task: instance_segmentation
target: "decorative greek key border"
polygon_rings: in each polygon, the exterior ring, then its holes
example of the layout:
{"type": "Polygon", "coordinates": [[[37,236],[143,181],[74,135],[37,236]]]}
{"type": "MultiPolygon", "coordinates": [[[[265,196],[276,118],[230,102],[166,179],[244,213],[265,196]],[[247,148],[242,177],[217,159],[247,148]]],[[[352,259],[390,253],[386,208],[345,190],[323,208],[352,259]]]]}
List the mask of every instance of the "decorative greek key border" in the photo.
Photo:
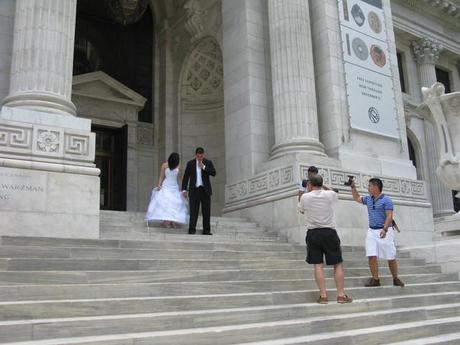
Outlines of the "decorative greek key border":
{"type": "Polygon", "coordinates": [[[95,137],[94,133],[63,128],[22,123],[0,120],[0,153],[18,155],[30,155],[54,159],[87,162],[94,162],[95,154],[95,137]]]}
{"type": "MultiPolygon", "coordinates": [[[[252,200],[264,195],[272,195],[278,192],[282,198],[281,192],[297,189],[297,185],[303,179],[307,177],[308,165],[293,165],[272,170],[259,174],[254,177],[237,182],[226,186],[226,206],[229,207],[233,204],[252,200]],[[298,181],[294,179],[298,176],[298,181]]],[[[426,186],[424,181],[399,178],[378,176],[357,172],[343,170],[336,168],[322,167],[318,167],[319,173],[323,178],[325,185],[341,190],[345,194],[350,194],[349,187],[344,186],[344,182],[348,180],[348,175],[353,175],[357,186],[360,191],[367,192],[368,182],[372,177],[378,177],[382,179],[384,186],[384,192],[393,197],[404,200],[422,202],[427,202],[426,186]]]]}

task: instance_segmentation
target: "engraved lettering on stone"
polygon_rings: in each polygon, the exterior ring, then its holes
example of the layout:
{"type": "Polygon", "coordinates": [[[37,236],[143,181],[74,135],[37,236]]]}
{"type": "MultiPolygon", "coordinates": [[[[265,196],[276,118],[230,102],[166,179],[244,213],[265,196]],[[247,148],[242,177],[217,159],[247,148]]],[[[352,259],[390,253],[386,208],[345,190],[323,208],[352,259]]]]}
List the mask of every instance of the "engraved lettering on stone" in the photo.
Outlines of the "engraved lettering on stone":
{"type": "Polygon", "coordinates": [[[46,131],[39,131],[37,142],[37,147],[38,145],[39,150],[46,152],[54,152],[58,151],[59,147],[59,134],[58,132],[46,131]]]}
{"type": "Polygon", "coordinates": [[[15,184],[1,183],[0,186],[2,190],[14,191],[31,192],[44,192],[44,190],[42,187],[25,184],[15,184]]]}

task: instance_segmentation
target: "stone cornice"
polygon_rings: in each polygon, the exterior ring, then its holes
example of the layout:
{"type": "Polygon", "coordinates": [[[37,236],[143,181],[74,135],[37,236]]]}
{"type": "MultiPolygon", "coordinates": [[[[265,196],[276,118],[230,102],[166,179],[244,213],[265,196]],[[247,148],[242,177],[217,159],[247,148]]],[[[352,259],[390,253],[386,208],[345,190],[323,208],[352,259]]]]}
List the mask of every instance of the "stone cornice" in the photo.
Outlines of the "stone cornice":
{"type": "Polygon", "coordinates": [[[436,9],[438,11],[454,18],[460,18],[460,4],[449,0],[423,0],[423,2],[428,4],[432,7],[436,9]]]}
{"type": "Polygon", "coordinates": [[[448,51],[453,53],[456,55],[460,55],[460,42],[453,41],[451,38],[441,33],[432,31],[430,28],[423,26],[419,23],[412,21],[410,18],[399,16],[396,14],[393,15],[393,24],[394,28],[398,29],[403,32],[407,33],[414,37],[414,39],[424,37],[428,37],[439,42],[444,49],[444,51],[448,51]]]}

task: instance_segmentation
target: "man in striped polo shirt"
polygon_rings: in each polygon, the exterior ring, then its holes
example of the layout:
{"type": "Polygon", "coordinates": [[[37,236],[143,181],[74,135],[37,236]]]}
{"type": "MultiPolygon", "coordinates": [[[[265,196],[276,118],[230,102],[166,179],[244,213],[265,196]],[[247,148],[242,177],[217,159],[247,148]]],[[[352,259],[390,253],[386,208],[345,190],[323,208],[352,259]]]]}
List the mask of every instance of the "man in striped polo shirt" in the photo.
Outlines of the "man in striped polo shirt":
{"type": "Polygon", "coordinates": [[[394,207],[391,198],[382,193],[383,185],[382,181],[377,178],[370,178],[368,188],[369,195],[365,196],[360,196],[357,190],[354,181],[351,185],[351,189],[354,201],[366,205],[368,210],[369,226],[366,239],[366,255],[368,258],[369,266],[372,276],[369,281],[365,286],[368,287],[380,286],[380,282],[378,270],[378,263],[377,258],[388,260],[389,268],[393,277],[393,285],[403,287],[404,283],[398,277],[398,267],[396,259],[396,249],[394,239],[394,230],[392,224],[394,207]]]}

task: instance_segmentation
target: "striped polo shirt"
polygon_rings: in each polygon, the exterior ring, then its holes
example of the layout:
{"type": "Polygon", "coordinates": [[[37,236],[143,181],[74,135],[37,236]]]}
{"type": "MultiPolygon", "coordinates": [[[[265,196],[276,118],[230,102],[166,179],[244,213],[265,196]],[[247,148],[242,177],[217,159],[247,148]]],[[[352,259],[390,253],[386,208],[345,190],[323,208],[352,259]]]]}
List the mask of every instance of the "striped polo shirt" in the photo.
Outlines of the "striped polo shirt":
{"type": "Polygon", "coordinates": [[[374,198],[370,195],[364,196],[362,199],[362,203],[366,205],[368,210],[369,227],[372,229],[383,229],[386,217],[386,210],[393,210],[394,206],[392,201],[390,197],[386,196],[385,194],[381,194],[378,198],[374,200],[374,198]]]}

